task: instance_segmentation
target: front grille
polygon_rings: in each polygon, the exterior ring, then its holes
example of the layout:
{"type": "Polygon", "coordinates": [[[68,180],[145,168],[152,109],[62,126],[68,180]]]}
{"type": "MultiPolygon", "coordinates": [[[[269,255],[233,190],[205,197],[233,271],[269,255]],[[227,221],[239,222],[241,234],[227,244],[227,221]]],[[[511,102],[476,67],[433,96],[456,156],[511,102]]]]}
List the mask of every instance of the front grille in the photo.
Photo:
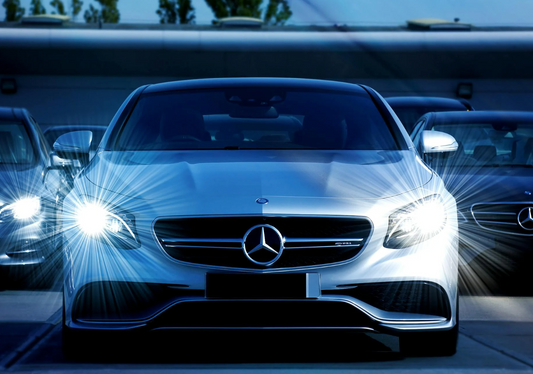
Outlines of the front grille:
{"type": "Polygon", "coordinates": [[[514,235],[533,236],[533,231],[524,229],[519,223],[518,215],[524,208],[533,207],[533,203],[523,202],[519,203],[481,203],[472,205],[471,209],[472,215],[478,225],[485,229],[514,235]]]}
{"type": "Polygon", "coordinates": [[[154,227],[155,233],[165,252],[177,260],[196,264],[235,268],[261,268],[265,267],[253,263],[245,255],[243,249],[244,238],[249,229],[258,225],[269,225],[275,227],[284,238],[284,249],[281,256],[269,267],[270,269],[322,265],[346,261],[356,256],[366,244],[372,228],[369,220],[364,218],[312,217],[267,217],[263,216],[235,217],[218,217],[180,218],[158,220],[154,227]]]}

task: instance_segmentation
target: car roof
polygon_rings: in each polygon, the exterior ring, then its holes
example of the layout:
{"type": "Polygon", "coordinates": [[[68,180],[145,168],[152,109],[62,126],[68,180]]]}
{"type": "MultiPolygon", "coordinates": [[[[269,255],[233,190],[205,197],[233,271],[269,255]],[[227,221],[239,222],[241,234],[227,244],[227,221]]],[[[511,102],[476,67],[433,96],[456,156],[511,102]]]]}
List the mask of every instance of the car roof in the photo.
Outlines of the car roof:
{"type": "Polygon", "coordinates": [[[46,132],[62,130],[69,129],[85,129],[89,130],[92,129],[97,130],[101,130],[105,131],[107,128],[107,126],[101,125],[51,125],[53,126],[49,126],[44,130],[45,134],[46,132]]]}
{"type": "Polygon", "coordinates": [[[14,112],[13,108],[9,107],[0,107],[0,119],[5,120],[16,120],[17,118],[14,113],[14,112]]]}
{"type": "Polygon", "coordinates": [[[463,99],[459,99],[440,97],[409,96],[396,96],[384,98],[393,108],[406,107],[421,106],[425,107],[446,108],[456,108],[460,110],[471,109],[471,105],[467,101],[463,99]]]}
{"type": "Polygon", "coordinates": [[[433,123],[455,123],[459,122],[462,124],[486,122],[492,123],[497,122],[518,123],[529,122],[533,123],[533,112],[523,111],[452,111],[448,112],[432,112],[431,115],[433,118],[433,123]]]}
{"type": "Polygon", "coordinates": [[[296,87],[306,89],[313,89],[336,90],[356,92],[362,93],[366,92],[360,85],[356,84],[341,82],[314,79],[294,78],[209,78],[207,79],[200,79],[188,80],[160,83],[147,86],[143,93],[162,92],[180,90],[237,87],[296,87]]]}

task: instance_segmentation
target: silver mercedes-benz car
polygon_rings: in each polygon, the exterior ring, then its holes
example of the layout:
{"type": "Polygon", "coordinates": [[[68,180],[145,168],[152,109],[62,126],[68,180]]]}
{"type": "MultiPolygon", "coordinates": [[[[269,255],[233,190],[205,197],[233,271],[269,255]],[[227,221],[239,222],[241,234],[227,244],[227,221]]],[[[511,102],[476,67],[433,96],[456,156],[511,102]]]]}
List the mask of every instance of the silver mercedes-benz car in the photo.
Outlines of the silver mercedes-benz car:
{"type": "MultiPolygon", "coordinates": [[[[78,348],[86,333],[152,332],[162,330],[265,330],[347,330],[398,335],[402,352],[444,355],[455,354],[458,329],[457,302],[457,222],[455,201],[436,174],[423,163],[393,111],[378,93],[366,86],[338,82],[281,78],[228,78],[171,82],[140,87],[128,97],[112,120],[96,154],[79,175],[64,202],[64,347],[67,355],[78,348]]],[[[64,134],[53,144],[58,157],[88,159],[90,131],[64,134]]],[[[450,135],[427,140],[433,152],[455,152],[457,145],[450,135]]]]}

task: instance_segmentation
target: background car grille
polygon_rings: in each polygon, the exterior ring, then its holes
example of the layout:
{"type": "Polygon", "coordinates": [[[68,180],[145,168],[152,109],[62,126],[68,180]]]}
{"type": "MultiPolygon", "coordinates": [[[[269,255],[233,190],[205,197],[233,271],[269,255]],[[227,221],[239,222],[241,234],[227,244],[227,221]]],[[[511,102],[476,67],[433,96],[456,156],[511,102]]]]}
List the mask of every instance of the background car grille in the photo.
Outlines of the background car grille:
{"type": "Polygon", "coordinates": [[[157,221],[154,228],[156,235],[164,250],[175,259],[186,262],[205,265],[238,268],[263,268],[248,260],[242,251],[243,239],[247,231],[254,226],[264,224],[274,226],[285,237],[285,248],[282,255],[269,269],[320,265],[340,262],[351,259],[362,250],[371,232],[371,222],[365,218],[309,217],[275,217],[254,216],[250,217],[213,217],[162,219],[157,221]]]}
{"type": "Polygon", "coordinates": [[[511,234],[518,235],[533,236],[533,231],[526,230],[519,225],[518,220],[519,213],[522,209],[533,206],[533,203],[529,203],[481,203],[472,205],[471,210],[473,216],[477,224],[483,228],[490,230],[511,234]]]}

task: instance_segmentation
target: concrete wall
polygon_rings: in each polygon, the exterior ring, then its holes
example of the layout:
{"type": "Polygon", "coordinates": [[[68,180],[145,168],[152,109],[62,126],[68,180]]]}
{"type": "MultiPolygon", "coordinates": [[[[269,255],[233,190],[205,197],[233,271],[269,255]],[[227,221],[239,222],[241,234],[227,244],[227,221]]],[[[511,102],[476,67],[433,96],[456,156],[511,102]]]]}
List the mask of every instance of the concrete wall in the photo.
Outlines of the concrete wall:
{"type": "Polygon", "coordinates": [[[120,104],[132,90],[141,85],[179,79],[237,76],[285,76],[340,80],[368,84],[385,96],[404,95],[426,95],[455,97],[458,82],[473,83],[474,93],[470,101],[478,109],[533,110],[533,32],[488,31],[478,32],[322,32],[300,31],[198,31],[37,29],[21,29],[1,28],[0,33],[0,78],[15,78],[19,90],[14,94],[0,94],[0,106],[20,106],[28,108],[41,124],[107,124],[120,104]]]}

